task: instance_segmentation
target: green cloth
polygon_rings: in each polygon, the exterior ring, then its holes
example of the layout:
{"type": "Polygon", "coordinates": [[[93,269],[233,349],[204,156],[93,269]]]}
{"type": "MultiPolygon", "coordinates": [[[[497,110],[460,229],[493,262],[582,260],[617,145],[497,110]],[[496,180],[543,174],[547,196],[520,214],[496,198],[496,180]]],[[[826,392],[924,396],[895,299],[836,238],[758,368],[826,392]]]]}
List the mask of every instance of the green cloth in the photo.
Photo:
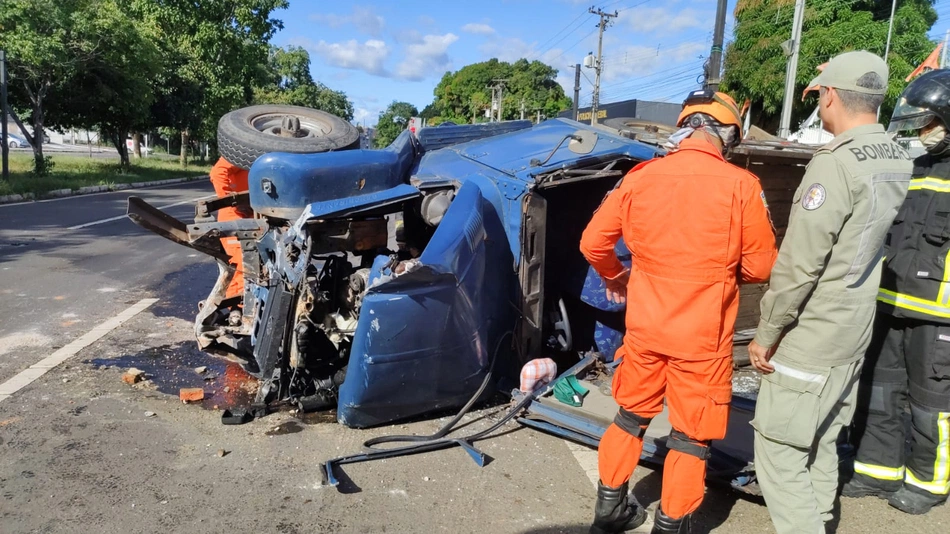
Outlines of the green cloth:
{"type": "Polygon", "coordinates": [[[579,407],[583,405],[583,398],[590,391],[581,385],[575,376],[571,375],[563,378],[554,385],[553,392],[555,398],[559,401],[570,406],[579,407]]]}

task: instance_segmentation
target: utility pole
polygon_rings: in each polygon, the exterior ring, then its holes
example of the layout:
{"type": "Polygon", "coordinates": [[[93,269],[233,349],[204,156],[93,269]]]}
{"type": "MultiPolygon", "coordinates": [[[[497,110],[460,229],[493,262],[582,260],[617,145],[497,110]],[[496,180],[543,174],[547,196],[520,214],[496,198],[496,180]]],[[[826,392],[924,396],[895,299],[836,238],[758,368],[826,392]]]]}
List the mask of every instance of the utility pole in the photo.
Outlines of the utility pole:
{"type": "Polygon", "coordinates": [[[780,126],[778,133],[778,137],[787,139],[790,134],[790,126],[796,79],[802,29],[805,0],[796,0],[793,21],[791,39],[785,43],[784,47],[789,58],[787,66],[785,90],[780,126]]]}
{"type": "Polygon", "coordinates": [[[593,8],[589,8],[589,13],[600,16],[600,21],[598,25],[599,30],[598,47],[598,51],[595,66],[596,75],[591,110],[591,125],[597,124],[598,120],[597,114],[598,110],[600,91],[600,82],[602,70],[602,53],[603,35],[605,30],[610,23],[610,19],[619,16],[617,11],[611,14],[603,12],[599,7],[595,12],[593,8]]]}
{"type": "Polygon", "coordinates": [[[495,84],[491,86],[492,92],[492,110],[490,116],[490,122],[501,122],[503,119],[503,92],[505,84],[508,80],[506,79],[496,79],[492,81],[495,84]],[[494,120],[496,116],[498,120],[494,120]],[[497,110],[497,116],[496,113],[496,108],[497,110]]]}
{"type": "Polygon", "coordinates": [[[892,29],[893,31],[894,16],[896,8],[896,0],[892,0],[892,5],[889,23],[886,44],[884,59],[885,63],[889,62],[888,61],[888,57],[891,43],[892,29]]]}
{"type": "Polygon", "coordinates": [[[721,80],[721,68],[724,37],[724,31],[727,7],[727,0],[718,0],[713,42],[709,59],[707,76],[705,85],[709,90],[717,91],[721,80]]]}
{"type": "Polygon", "coordinates": [[[578,117],[579,101],[579,97],[581,86],[580,87],[581,68],[581,64],[575,64],[575,79],[573,101],[573,120],[577,121],[578,117]]]}
{"type": "Polygon", "coordinates": [[[496,117],[498,106],[497,91],[497,87],[493,85],[491,88],[492,90],[492,100],[490,109],[489,114],[489,122],[496,122],[496,117]]]}
{"type": "Polygon", "coordinates": [[[945,37],[944,46],[942,55],[941,68],[946,68],[948,55],[947,49],[950,44],[950,30],[947,30],[945,37]]]}
{"type": "MultiPolygon", "coordinates": [[[[9,180],[9,148],[8,144],[7,105],[7,85],[6,58],[4,50],[0,50],[0,145],[2,145],[2,154],[0,154],[0,159],[2,159],[2,178],[5,182],[9,180]]],[[[39,141],[42,142],[41,136],[39,141]]]]}
{"type": "Polygon", "coordinates": [[[521,99],[520,115],[520,119],[524,121],[525,115],[525,102],[524,98],[521,99]]]}

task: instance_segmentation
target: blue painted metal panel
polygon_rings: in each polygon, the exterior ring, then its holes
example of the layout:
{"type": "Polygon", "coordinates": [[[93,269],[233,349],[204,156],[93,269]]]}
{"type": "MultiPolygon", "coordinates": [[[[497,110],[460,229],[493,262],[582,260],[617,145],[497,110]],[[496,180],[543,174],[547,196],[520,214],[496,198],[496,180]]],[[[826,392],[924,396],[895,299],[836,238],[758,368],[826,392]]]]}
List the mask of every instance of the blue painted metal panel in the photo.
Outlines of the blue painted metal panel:
{"type": "Polygon", "coordinates": [[[251,205],[255,212],[265,215],[287,219],[296,219],[308,204],[379,192],[407,182],[409,172],[416,160],[417,149],[408,131],[401,134],[388,148],[381,150],[353,150],[312,154],[271,153],[259,158],[250,169],[249,188],[251,205]]]}
{"type": "MultiPolygon", "coordinates": [[[[440,225],[419,259],[422,265],[419,269],[370,287],[364,298],[345,381],[341,387],[338,408],[338,422],[351,427],[368,427],[441,409],[460,406],[474,393],[484,378],[490,359],[496,350],[506,351],[508,346],[499,342],[515,322],[510,299],[512,272],[499,266],[513,265],[499,212],[486,198],[476,180],[462,186],[440,225]]],[[[387,276],[378,260],[370,279],[378,282],[387,276]]]]}
{"type": "Polygon", "coordinates": [[[413,186],[406,184],[401,184],[392,188],[364,195],[347,197],[308,204],[304,211],[308,215],[307,219],[321,219],[337,217],[351,217],[365,211],[398,203],[421,196],[421,192],[413,186]]]}
{"type": "Polygon", "coordinates": [[[417,134],[420,144],[425,151],[431,151],[453,145],[533,127],[531,121],[525,120],[509,121],[471,125],[446,125],[422,128],[417,134]]]}
{"type": "Polygon", "coordinates": [[[474,160],[527,182],[532,182],[535,175],[565,166],[572,166],[579,161],[596,161],[614,159],[623,155],[639,160],[651,159],[658,153],[656,148],[566,119],[555,119],[544,122],[527,131],[506,134],[468,143],[451,148],[474,160]],[[588,154],[576,154],[569,149],[569,142],[565,141],[544,166],[530,167],[531,159],[544,160],[564,138],[579,129],[593,131],[597,133],[597,142],[593,151],[588,154]]]}

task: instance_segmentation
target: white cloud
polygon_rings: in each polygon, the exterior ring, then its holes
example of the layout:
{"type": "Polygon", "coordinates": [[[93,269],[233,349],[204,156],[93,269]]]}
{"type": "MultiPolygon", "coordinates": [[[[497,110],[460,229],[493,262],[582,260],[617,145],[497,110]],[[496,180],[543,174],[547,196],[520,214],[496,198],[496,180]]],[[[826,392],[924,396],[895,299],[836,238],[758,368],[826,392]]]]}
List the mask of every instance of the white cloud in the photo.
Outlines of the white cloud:
{"type": "Polygon", "coordinates": [[[357,124],[361,124],[368,119],[374,119],[378,116],[378,112],[366,108],[358,107],[354,110],[354,117],[353,122],[357,124]]]}
{"type": "Polygon", "coordinates": [[[380,36],[385,25],[385,20],[371,9],[366,7],[355,6],[351,15],[322,14],[324,13],[310,15],[310,19],[316,22],[324,24],[332,28],[337,28],[347,24],[351,24],[364,34],[374,37],[380,36]]]}
{"type": "Polygon", "coordinates": [[[338,28],[349,22],[349,17],[332,14],[314,14],[309,17],[312,21],[324,24],[332,28],[338,28]]]}
{"type": "Polygon", "coordinates": [[[387,77],[390,76],[385,67],[385,63],[389,56],[391,51],[385,42],[378,40],[371,40],[361,43],[355,40],[339,43],[328,43],[322,40],[308,47],[311,51],[323,58],[326,63],[332,66],[355,70],[360,70],[375,75],[387,77]]]}
{"type": "Polygon", "coordinates": [[[413,28],[402,28],[393,33],[393,35],[397,43],[404,44],[416,44],[424,42],[423,35],[417,30],[413,28]]]}
{"type": "Polygon", "coordinates": [[[375,14],[370,8],[362,7],[354,7],[354,11],[352,17],[352,21],[356,28],[364,33],[377,38],[382,32],[385,22],[383,17],[375,14]]]}
{"type": "Polygon", "coordinates": [[[439,78],[446,71],[451,70],[452,63],[447,53],[448,47],[458,40],[458,36],[450,33],[443,35],[425,35],[421,43],[411,44],[407,47],[406,58],[396,67],[396,75],[401,78],[412,81],[417,81],[434,76],[439,78]]]}
{"type": "Polygon", "coordinates": [[[609,55],[605,54],[602,78],[606,82],[629,79],[638,76],[656,73],[660,69],[667,66],[674,66],[688,60],[698,58],[699,54],[708,53],[708,46],[705,42],[695,41],[680,44],[668,49],[661,47],[630,46],[618,49],[609,55]]]}
{"type": "Polygon", "coordinates": [[[474,23],[470,23],[465,25],[461,28],[463,32],[480,35],[492,35],[496,33],[495,29],[490,26],[486,24],[474,23]]]}
{"type": "Polygon", "coordinates": [[[691,8],[687,8],[671,11],[664,8],[648,8],[642,7],[633,9],[624,10],[618,17],[618,24],[627,26],[634,31],[644,33],[670,33],[695,28],[706,29],[711,28],[711,22],[715,18],[711,14],[691,8]]]}
{"type": "Polygon", "coordinates": [[[533,58],[537,51],[534,43],[530,44],[518,38],[501,38],[488,41],[479,47],[479,51],[487,58],[496,58],[500,61],[508,62],[510,63],[522,58],[533,58]]]}

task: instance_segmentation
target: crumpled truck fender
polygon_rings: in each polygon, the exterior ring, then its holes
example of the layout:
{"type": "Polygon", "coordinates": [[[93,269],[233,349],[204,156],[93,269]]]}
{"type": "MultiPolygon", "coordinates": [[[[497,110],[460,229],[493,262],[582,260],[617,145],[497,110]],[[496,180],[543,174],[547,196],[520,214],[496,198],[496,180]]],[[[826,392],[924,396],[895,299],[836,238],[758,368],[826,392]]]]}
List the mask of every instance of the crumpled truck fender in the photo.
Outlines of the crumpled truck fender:
{"type": "Polygon", "coordinates": [[[338,421],[346,426],[362,428],[460,406],[470,398],[484,379],[492,357],[507,358],[511,347],[500,342],[514,323],[511,282],[514,276],[510,251],[499,212],[484,197],[498,192],[482,189],[477,182],[467,182],[461,187],[442,221],[412,271],[395,277],[382,271],[389,258],[378,260],[370,276],[371,285],[364,298],[350,356],[346,378],[340,389],[337,414],[338,421]]]}

